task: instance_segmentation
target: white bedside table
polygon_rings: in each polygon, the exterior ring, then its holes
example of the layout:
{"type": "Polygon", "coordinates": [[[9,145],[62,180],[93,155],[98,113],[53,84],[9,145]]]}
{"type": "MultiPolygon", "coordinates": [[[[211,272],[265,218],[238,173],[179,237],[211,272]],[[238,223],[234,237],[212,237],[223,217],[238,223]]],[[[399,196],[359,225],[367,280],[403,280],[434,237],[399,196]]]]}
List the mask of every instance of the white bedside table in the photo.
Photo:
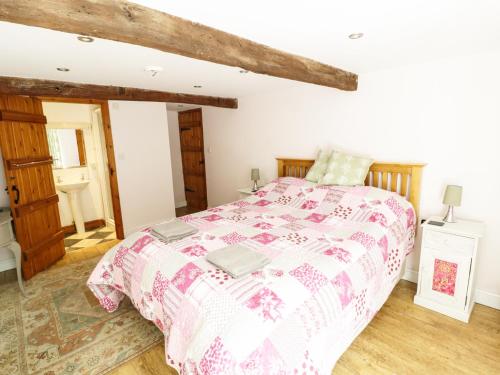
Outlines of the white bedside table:
{"type": "Polygon", "coordinates": [[[478,222],[459,220],[455,223],[446,223],[442,226],[429,225],[429,221],[442,221],[441,217],[431,217],[422,225],[423,229],[417,292],[414,298],[414,303],[468,323],[474,304],[474,289],[476,264],[479,242],[484,233],[484,223],[478,222]]]}
{"type": "Polygon", "coordinates": [[[248,188],[242,188],[237,190],[239,193],[239,199],[243,199],[246,198],[251,195],[255,193],[256,192],[252,192],[252,188],[250,187],[246,187],[248,188]]]}
{"type": "Polygon", "coordinates": [[[17,275],[19,287],[23,295],[25,294],[22,278],[21,269],[21,249],[19,244],[15,240],[14,234],[13,234],[11,222],[12,220],[10,213],[10,209],[6,210],[0,211],[0,248],[6,248],[10,250],[13,254],[15,258],[15,262],[17,271],[17,275]]]}

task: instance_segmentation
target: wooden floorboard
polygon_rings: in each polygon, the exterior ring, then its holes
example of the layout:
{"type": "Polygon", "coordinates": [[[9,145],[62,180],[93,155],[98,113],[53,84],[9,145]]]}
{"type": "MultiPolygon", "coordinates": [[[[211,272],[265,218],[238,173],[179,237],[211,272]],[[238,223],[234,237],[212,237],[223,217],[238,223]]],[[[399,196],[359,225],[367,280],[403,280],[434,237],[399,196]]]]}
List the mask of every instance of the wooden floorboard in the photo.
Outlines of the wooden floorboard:
{"type": "MultiPolygon", "coordinates": [[[[476,304],[469,323],[467,324],[413,304],[416,285],[402,280],[396,287],[389,299],[372,321],[340,359],[332,373],[333,375],[372,374],[475,374],[488,375],[500,374],[500,311],[476,304]]],[[[162,343],[123,364],[108,374],[115,375],[162,375],[173,375],[178,373],[165,364],[164,345],[162,343]]],[[[72,251],[54,266],[59,267],[72,262],[104,254],[110,246],[120,241],[116,241],[85,249],[72,251]]]]}

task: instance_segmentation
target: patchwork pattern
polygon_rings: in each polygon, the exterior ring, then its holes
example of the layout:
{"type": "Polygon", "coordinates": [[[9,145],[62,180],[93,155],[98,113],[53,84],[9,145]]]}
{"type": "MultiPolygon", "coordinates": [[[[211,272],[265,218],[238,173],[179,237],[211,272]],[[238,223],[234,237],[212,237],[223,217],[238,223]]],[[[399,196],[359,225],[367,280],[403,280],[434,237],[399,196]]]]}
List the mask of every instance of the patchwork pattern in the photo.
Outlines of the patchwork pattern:
{"type": "Polygon", "coordinates": [[[282,317],[281,312],[284,306],[283,301],[277,296],[275,292],[267,288],[263,288],[260,290],[246,302],[246,306],[251,309],[255,311],[265,320],[270,320],[275,321],[282,317]]]}
{"type": "Polygon", "coordinates": [[[253,239],[264,245],[266,245],[272,242],[278,238],[280,238],[279,237],[269,233],[265,232],[263,233],[261,233],[251,238],[253,239]]]}
{"type": "Polygon", "coordinates": [[[337,292],[342,308],[343,309],[350,303],[354,296],[353,287],[349,275],[343,271],[335,277],[332,283],[334,287],[337,292]]]}
{"type": "Polygon", "coordinates": [[[178,288],[182,293],[185,293],[189,287],[196,279],[198,277],[204,273],[204,271],[194,264],[195,263],[188,263],[182,268],[177,272],[172,280],[172,284],[178,288]]]}
{"type": "Polygon", "coordinates": [[[240,233],[234,232],[232,232],[220,238],[227,244],[230,245],[238,243],[243,241],[246,240],[246,237],[239,234],[240,233]]]}
{"type": "MultiPolygon", "coordinates": [[[[168,362],[182,374],[218,374],[311,373],[328,373],[345,348],[338,343],[351,342],[361,326],[367,324],[386,299],[397,281],[404,255],[413,245],[415,229],[414,211],[408,202],[397,194],[371,187],[316,186],[304,180],[287,177],[272,182],[245,199],[179,218],[200,229],[197,234],[173,243],[165,244],[149,234],[149,229],[134,234],[105,254],[90,277],[88,285],[104,309],[111,312],[116,310],[126,294],[144,318],[154,322],[166,337],[166,355],[168,362]],[[207,253],[237,243],[269,256],[271,262],[265,267],[239,279],[235,279],[206,261],[207,253]]],[[[450,294],[454,291],[442,281],[450,274],[441,263],[435,284],[450,294]]]]}
{"type": "Polygon", "coordinates": [[[294,276],[297,280],[301,282],[311,293],[315,293],[323,286],[328,282],[327,278],[317,270],[307,263],[304,263],[303,265],[291,271],[290,270],[290,275],[294,276]]]}
{"type": "Polygon", "coordinates": [[[234,366],[234,360],[232,360],[230,352],[224,348],[221,337],[217,337],[207,351],[203,357],[200,363],[201,374],[205,375],[218,374],[230,373],[230,369],[234,366]]]}

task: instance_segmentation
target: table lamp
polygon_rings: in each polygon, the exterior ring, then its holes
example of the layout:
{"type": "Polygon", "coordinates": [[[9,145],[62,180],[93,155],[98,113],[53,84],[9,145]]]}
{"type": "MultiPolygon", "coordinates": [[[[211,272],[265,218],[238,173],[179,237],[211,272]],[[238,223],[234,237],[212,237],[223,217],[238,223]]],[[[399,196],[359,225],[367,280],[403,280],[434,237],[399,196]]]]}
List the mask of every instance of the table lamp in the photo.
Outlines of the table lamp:
{"type": "Polygon", "coordinates": [[[259,170],[258,168],[254,168],[252,169],[251,170],[251,180],[253,180],[254,184],[252,190],[252,192],[256,192],[258,189],[257,181],[260,179],[259,170]]]}
{"type": "Polygon", "coordinates": [[[462,186],[454,185],[447,185],[444,196],[443,200],[443,204],[448,205],[448,209],[443,221],[449,223],[455,223],[456,221],[454,217],[454,212],[453,210],[455,206],[461,206],[462,190],[462,186]]]}

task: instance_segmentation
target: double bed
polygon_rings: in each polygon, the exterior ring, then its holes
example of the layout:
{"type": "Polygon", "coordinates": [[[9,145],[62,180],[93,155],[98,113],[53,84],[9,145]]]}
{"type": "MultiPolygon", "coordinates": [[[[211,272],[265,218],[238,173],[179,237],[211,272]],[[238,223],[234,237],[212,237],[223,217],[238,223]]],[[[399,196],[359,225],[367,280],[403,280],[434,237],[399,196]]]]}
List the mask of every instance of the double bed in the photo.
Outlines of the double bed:
{"type": "Polygon", "coordinates": [[[299,159],[278,159],[278,178],[247,198],[180,218],[198,229],[196,234],[169,244],[164,243],[151,234],[150,229],[135,233],[104,255],[89,278],[88,285],[106,310],[113,312],[127,295],[143,317],[153,322],[165,335],[166,362],[183,374],[328,374],[342,354],[382,306],[399,280],[406,256],[413,248],[418,213],[421,164],[374,163],[363,187],[323,186],[308,182],[303,178],[314,161],[299,159]],[[206,253],[236,243],[265,254],[272,260],[266,267],[236,280],[206,261],[206,253]]]}

